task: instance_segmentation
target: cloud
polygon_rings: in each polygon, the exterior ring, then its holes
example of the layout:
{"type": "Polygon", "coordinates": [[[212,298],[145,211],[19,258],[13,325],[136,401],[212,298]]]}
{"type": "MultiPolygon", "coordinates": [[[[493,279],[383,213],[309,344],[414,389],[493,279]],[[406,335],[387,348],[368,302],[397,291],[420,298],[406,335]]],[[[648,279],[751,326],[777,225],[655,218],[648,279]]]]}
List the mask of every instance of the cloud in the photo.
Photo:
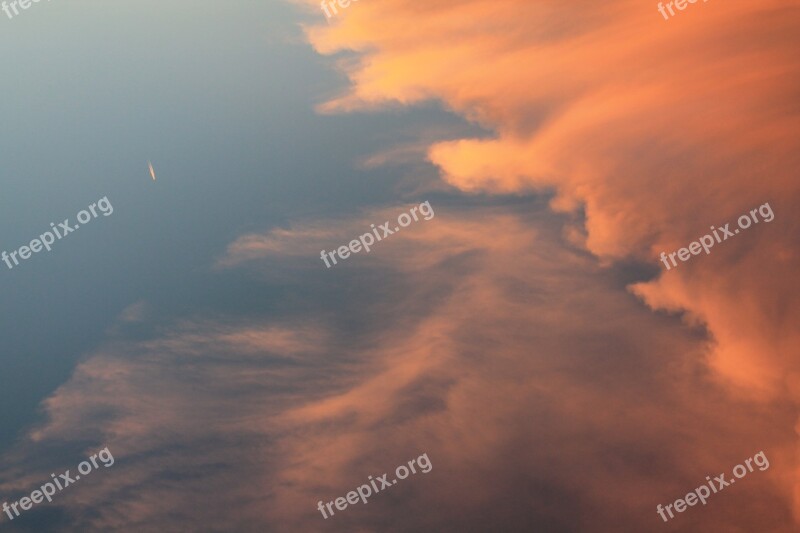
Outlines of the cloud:
{"type": "Polygon", "coordinates": [[[394,217],[401,209],[376,209],[342,220],[295,221],[291,227],[240,237],[225,251],[214,276],[253,273],[252,288],[269,287],[276,263],[290,266],[294,282],[313,297],[276,306],[269,317],[210,316],[200,311],[163,325],[147,339],[115,337],[86,359],[43,406],[45,420],[4,459],[0,490],[18,495],[102,445],[114,452],[115,466],[64,492],[57,504],[71,529],[305,531],[326,528],[338,531],[546,530],[647,531],[661,524],[654,507],[685,495],[712,473],[725,472],[763,448],[773,466],[679,516],[682,529],[793,531],[787,496],[795,485],[797,373],[791,351],[797,340],[795,187],[790,179],[796,156],[796,8],[776,1],[697,4],[670,22],[639,2],[468,0],[444,3],[374,0],[354,4],[328,27],[308,29],[318,51],[356,50],[361,56],[341,60],[354,85],[321,109],[332,112],[441,99],[451,109],[497,133],[491,140],[466,138],[433,144],[427,152],[447,183],[467,193],[548,192],[555,215],[533,199],[521,209],[505,205],[473,207],[434,204],[436,219],[409,227],[372,250],[325,271],[318,251],[348,242],[372,223],[394,217]],[[769,200],[777,218],[670,272],[630,288],[653,308],[682,312],[690,328],[671,316],[651,312],[621,287],[631,279],[614,262],[634,260],[657,264],[657,253],[684,246],[707,230],[769,200]],[[413,477],[325,521],[315,508],[425,452],[434,464],[431,473],[413,477]]]}
{"type": "Polygon", "coordinates": [[[130,323],[140,322],[144,320],[147,312],[147,304],[143,301],[139,301],[125,308],[120,315],[120,321],[130,323]]]}
{"type": "MultiPolygon", "coordinates": [[[[353,300],[333,317],[316,301],[296,317],[245,322],[231,317],[186,317],[166,325],[151,339],[114,338],[85,360],[44,405],[46,419],[15,452],[15,469],[0,478],[5,493],[28,490],[48,474],[83,458],[81,448],[58,465],[41,466],[42,449],[89,442],[86,451],[109,445],[116,465],[59,495],[71,527],[89,531],[114,529],[173,530],[186,527],[248,531],[314,530],[323,527],[337,531],[483,529],[521,530],[533,526],[554,530],[581,530],[590,520],[596,530],[647,529],[657,520],[653,508],[694,488],[708,471],[725,471],[764,446],[776,472],[787,459],[791,436],[776,429],[775,420],[791,420],[791,409],[761,407],[733,401],[709,380],[698,360],[705,343],[675,320],[650,314],[586,255],[562,242],[563,217],[553,217],[540,203],[527,205],[530,212],[499,207],[454,208],[434,205],[437,217],[383,242],[370,256],[357,256],[320,276],[299,271],[310,288],[339,287],[333,301],[353,300]],[[317,500],[329,501],[427,452],[434,470],[411,477],[325,521],[316,509],[317,500]],[[358,293],[334,278],[354,275],[361,281],[358,293]],[[342,328],[340,314],[359,327],[342,328]]],[[[748,480],[749,488],[684,519],[691,525],[786,527],[788,511],[769,483],[772,470],[748,480]]],[[[345,235],[392,208],[338,222],[313,221],[282,233],[282,245],[260,248],[261,258],[247,254],[249,272],[269,271],[276,260],[303,263],[296,250],[316,248],[318,234],[308,228],[327,227],[332,235],[345,235]]]]}
{"type": "Polygon", "coordinates": [[[705,325],[714,339],[706,358],[721,380],[735,387],[732,392],[765,402],[789,398],[798,404],[800,296],[795,278],[798,267],[797,177],[800,119],[797,98],[800,63],[798,56],[800,7],[791,1],[696,3],[666,22],[653,5],[630,1],[576,2],[496,0],[414,3],[401,0],[377,0],[356,5],[329,27],[308,28],[308,38],[321,54],[355,50],[360,56],[341,65],[352,83],[345,93],[320,107],[329,112],[372,108],[391,103],[409,105],[436,98],[464,116],[495,132],[494,139],[462,139],[432,144],[427,154],[446,182],[466,192],[515,193],[553,191],[553,209],[585,214],[585,246],[605,264],[632,259],[657,265],[660,252],[677,250],[709,231],[768,201],[777,217],[674,270],[630,287],[652,308],[685,313],[687,322],[705,325]]]}

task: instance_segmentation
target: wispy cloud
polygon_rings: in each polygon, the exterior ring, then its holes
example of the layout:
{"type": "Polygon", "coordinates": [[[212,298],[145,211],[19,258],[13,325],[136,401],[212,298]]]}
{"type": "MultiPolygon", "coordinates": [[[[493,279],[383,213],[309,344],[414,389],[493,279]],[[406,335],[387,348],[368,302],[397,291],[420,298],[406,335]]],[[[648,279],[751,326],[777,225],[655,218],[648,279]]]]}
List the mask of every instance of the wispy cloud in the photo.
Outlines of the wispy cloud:
{"type": "Polygon", "coordinates": [[[756,400],[788,399],[798,404],[800,296],[795,278],[798,267],[798,223],[793,214],[800,197],[797,184],[799,113],[796,102],[800,65],[797,26],[800,10],[794,1],[710,3],[665,23],[653,4],[629,1],[563,3],[554,1],[480,0],[423,4],[394,0],[376,0],[343,18],[336,27],[311,27],[307,34],[317,50],[325,54],[348,49],[360,51],[362,60],[341,66],[353,83],[346,93],[322,106],[329,111],[346,111],[389,103],[411,104],[438,98],[452,109],[496,132],[495,139],[464,139],[433,144],[427,152],[447,182],[467,192],[499,192],[554,191],[553,209],[585,213],[585,246],[606,263],[631,259],[654,263],[660,251],[670,250],[747,208],[767,201],[786,218],[771,227],[760,227],[715,256],[631,287],[652,308],[684,312],[688,322],[705,325],[714,337],[707,358],[719,377],[756,400]]]}
{"type": "MultiPolygon", "coordinates": [[[[73,526],[90,530],[128,528],[171,530],[191,524],[213,529],[286,530],[439,530],[447,527],[518,530],[527,522],[554,530],[579,529],[588,518],[608,530],[634,524],[645,530],[655,519],[641,513],[701,472],[735,462],[745,442],[771,442],[770,457],[779,465],[787,437],[773,428],[792,414],[730,402],[704,375],[698,357],[705,345],[675,321],[652,315],[617,286],[585,253],[563,246],[560,221],[540,209],[525,215],[498,208],[438,209],[435,221],[382,248],[368,264],[349,263],[338,275],[357,270],[364,281],[357,295],[342,287],[354,304],[343,311],[360,325],[348,337],[323,308],[310,305],[301,319],[243,324],[241,320],[188,318],[170,325],[150,341],[115,339],[89,357],[44,405],[47,419],[16,452],[17,470],[33,473],[0,486],[20,490],[45,472],[36,468],[43,447],[94,440],[115,449],[114,472],[63,501],[73,526]],[[431,474],[324,523],[315,504],[413,455],[427,452],[437,465],[431,474]],[[577,506],[588,511],[582,518],[569,511],[577,506]]],[[[719,503],[722,512],[697,514],[695,523],[780,525],[787,512],[766,481],[754,479],[753,491],[742,497],[760,502],[763,517],[719,503]]],[[[315,247],[317,234],[300,227],[285,239],[299,248],[315,247]]],[[[248,270],[270,270],[277,249],[249,261],[248,270]]],[[[362,222],[359,218],[328,226],[334,235],[362,222]]],[[[305,282],[320,288],[319,277],[305,276],[305,282]]],[[[302,262],[290,248],[284,261],[302,262]]]]}

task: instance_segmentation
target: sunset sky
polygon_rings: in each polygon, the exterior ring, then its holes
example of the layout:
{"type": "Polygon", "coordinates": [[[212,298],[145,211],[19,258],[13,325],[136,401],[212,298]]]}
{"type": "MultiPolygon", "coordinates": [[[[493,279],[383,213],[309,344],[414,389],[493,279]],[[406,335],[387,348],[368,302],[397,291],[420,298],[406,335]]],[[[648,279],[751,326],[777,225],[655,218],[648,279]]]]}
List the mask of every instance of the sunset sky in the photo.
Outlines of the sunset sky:
{"type": "Polygon", "coordinates": [[[1,261],[0,502],[13,503],[107,447],[115,464],[95,471],[13,519],[0,509],[0,530],[27,532],[779,532],[800,531],[800,281],[800,181],[800,0],[698,0],[665,20],[656,2],[564,0],[353,0],[328,18],[317,0],[38,2],[9,18],[0,10],[1,135],[0,251],[12,252],[106,196],[114,214],[102,216],[10,269],[1,261]],[[426,201],[434,214],[327,268],[320,251],[334,251],[426,201]],[[328,517],[317,508],[425,454],[432,466],[328,517]],[[770,461],[665,522],[657,512],[760,452],[770,461]],[[729,223],[733,235],[667,270],[660,255],[674,253],[729,223]],[[754,213],[762,218],[745,230],[738,221],[754,213]]]}

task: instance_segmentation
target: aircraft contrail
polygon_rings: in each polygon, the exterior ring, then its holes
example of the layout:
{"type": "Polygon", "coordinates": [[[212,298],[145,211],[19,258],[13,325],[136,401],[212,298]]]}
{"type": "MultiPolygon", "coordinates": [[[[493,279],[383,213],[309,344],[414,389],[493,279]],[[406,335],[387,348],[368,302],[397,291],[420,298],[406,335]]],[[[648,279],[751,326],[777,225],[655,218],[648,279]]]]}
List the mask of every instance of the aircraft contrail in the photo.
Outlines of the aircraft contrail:
{"type": "Polygon", "coordinates": [[[149,170],[152,178],[154,182],[156,180],[156,176],[152,165],[150,161],[148,161],[149,170]]]}

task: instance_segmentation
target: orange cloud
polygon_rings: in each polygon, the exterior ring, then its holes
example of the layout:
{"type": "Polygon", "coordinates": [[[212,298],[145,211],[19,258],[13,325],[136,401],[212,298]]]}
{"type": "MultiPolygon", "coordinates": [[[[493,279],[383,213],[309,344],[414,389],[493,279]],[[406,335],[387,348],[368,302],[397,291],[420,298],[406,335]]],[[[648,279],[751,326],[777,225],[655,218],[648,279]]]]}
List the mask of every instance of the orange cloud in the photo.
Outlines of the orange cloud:
{"type": "Polygon", "coordinates": [[[688,493],[707,473],[727,471],[748,455],[765,448],[773,468],[680,519],[686,529],[789,531],[794,527],[784,496],[796,482],[794,418],[800,387],[793,350],[797,343],[795,187],[790,177],[796,153],[796,7],[778,1],[705,3],[667,23],[651,4],[629,1],[577,2],[361,0],[326,27],[308,29],[313,43],[323,54],[351,48],[363,55],[342,65],[354,83],[348,92],[321,107],[330,112],[439,98],[456,112],[496,132],[495,139],[463,139],[435,144],[426,152],[447,182],[466,192],[552,191],[555,216],[531,201],[529,212],[508,208],[436,209],[437,216],[326,272],[318,251],[346,241],[398,210],[377,210],[343,221],[308,221],[235,241],[218,264],[219,277],[246,263],[268,285],[275,261],[287,262],[313,298],[282,322],[190,317],[162,328],[149,340],[114,339],[86,360],[43,406],[47,419],[4,461],[0,489],[17,492],[46,477],[53,467],[37,463],[47,446],[96,440],[113,449],[117,462],[109,475],[64,495],[75,529],[198,529],[310,531],[326,527],[339,531],[412,530],[650,530],[660,523],[654,507],[688,493]],[[653,308],[682,312],[688,322],[707,326],[713,343],[668,316],[651,313],[621,288],[615,274],[563,241],[563,225],[583,220],[585,228],[567,228],[570,243],[581,243],[606,264],[629,258],[657,264],[657,253],[686,245],[707,230],[769,200],[777,218],[672,271],[630,288],[653,308]],[[314,507],[424,452],[435,468],[325,522],[314,507]],[[722,376],[765,402],[748,402],[714,382],[722,376]],[[717,372],[709,376],[704,356],[717,372]]]}
{"type": "MultiPolygon", "coordinates": [[[[691,526],[786,527],[786,508],[770,484],[786,462],[787,432],[774,422],[791,420],[788,408],[753,406],[726,398],[706,378],[697,358],[704,345],[674,321],[650,314],[606,276],[585,253],[563,246],[561,225],[540,203],[533,213],[512,212],[506,207],[458,210],[434,205],[437,217],[386,240],[370,254],[304,279],[315,292],[336,284],[333,277],[359,274],[359,292],[344,286],[335,308],[360,326],[349,335],[316,303],[294,320],[246,324],[222,317],[185,319],[165,326],[150,340],[113,339],[85,361],[44,406],[47,419],[14,454],[15,472],[0,472],[0,489],[18,492],[46,477],[53,467],[36,467],[42,449],[57,443],[95,441],[111,447],[117,460],[113,468],[60,500],[82,530],[128,528],[171,530],[191,524],[218,529],[307,531],[327,527],[343,531],[387,530],[400,519],[411,530],[443,530],[447,527],[516,530],[531,521],[550,530],[583,529],[589,519],[604,530],[646,529],[658,520],[653,507],[693,488],[707,471],[724,471],[765,445],[774,469],[747,481],[752,490],[737,493],[686,519],[691,526]],[[429,454],[434,470],[413,477],[325,522],[316,509],[317,500],[329,501],[423,453],[429,454]],[[760,512],[752,512],[742,499],[757,502],[760,512]]],[[[260,258],[233,246],[230,253],[248,256],[248,272],[271,272],[275,261],[316,261],[316,227],[326,227],[336,241],[384,213],[377,210],[345,222],[316,221],[261,238],[271,245],[257,248],[260,258]],[[299,257],[302,249],[314,249],[313,257],[299,257]]]]}
{"type": "Polygon", "coordinates": [[[540,189],[555,191],[554,209],[585,213],[586,247],[606,262],[629,258],[656,264],[659,252],[675,250],[752,208],[769,201],[777,214],[774,222],[760,226],[651,281],[635,284],[631,289],[653,308],[685,312],[687,320],[705,325],[714,339],[707,359],[719,376],[760,400],[778,399],[788,393],[795,403],[800,403],[796,382],[800,379],[800,310],[798,284],[797,222],[800,113],[798,109],[800,5],[788,0],[710,2],[696,5],[665,22],[655,4],[629,1],[581,2],[486,0],[423,3],[398,0],[376,0],[356,6],[331,27],[308,28],[308,39],[323,54],[349,49],[361,52],[361,59],[341,65],[353,83],[346,93],[320,107],[326,111],[345,111],[391,103],[409,104],[438,98],[455,111],[496,132],[495,139],[464,139],[431,145],[428,158],[441,169],[443,179],[464,191],[517,192],[540,189]]]}

